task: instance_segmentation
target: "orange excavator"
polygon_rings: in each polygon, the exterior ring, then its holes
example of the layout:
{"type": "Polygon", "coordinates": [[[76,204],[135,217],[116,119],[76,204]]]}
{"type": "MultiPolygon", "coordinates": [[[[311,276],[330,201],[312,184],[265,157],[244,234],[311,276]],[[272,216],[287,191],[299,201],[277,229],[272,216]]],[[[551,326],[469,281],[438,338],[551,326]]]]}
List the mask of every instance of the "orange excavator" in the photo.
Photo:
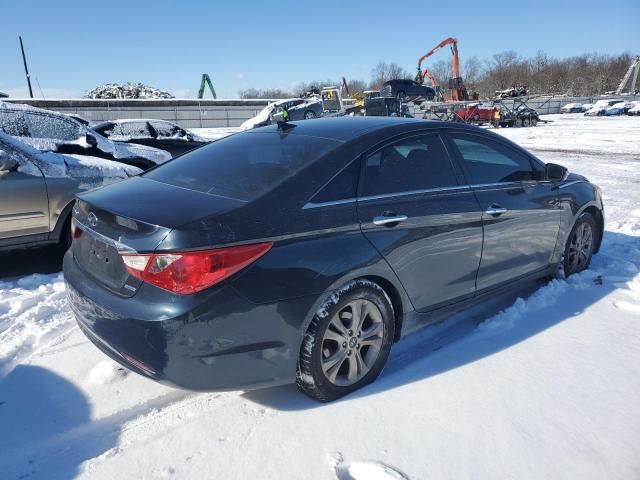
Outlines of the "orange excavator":
{"type": "Polygon", "coordinates": [[[468,96],[466,88],[460,75],[459,55],[457,45],[457,39],[451,37],[444,40],[426,54],[419,58],[418,62],[416,80],[420,84],[424,83],[424,78],[427,77],[430,81],[432,85],[436,84],[435,80],[430,72],[426,68],[422,71],[422,65],[423,61],[445,46],[450,45],[453,57],[452,65],[453,75],[449,82],[449,86],[452,92],[451,99],[454,101],[459,101],[468,100],[468,96]]]}

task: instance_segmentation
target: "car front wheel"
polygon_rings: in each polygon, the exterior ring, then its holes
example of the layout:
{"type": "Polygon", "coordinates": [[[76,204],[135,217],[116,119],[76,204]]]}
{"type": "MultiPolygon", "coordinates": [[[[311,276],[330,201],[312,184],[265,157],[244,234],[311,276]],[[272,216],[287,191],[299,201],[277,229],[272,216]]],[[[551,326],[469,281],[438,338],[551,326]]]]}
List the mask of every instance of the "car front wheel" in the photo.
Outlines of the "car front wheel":
{"type": "Polygon", "coordinates": [[[317,311],[304,337],[298,362],[297,383],[300,389],[311,398],[323,402],[335,400],[374,381],[383,369],[393,343],[395,323],[393,308],[383,288],[368,280],[362,279],[349,283],[330,296],[326,303],[317,311]]]}
{"type": "Polygon", "coordinates": [[[596,236],[596,225],[592,215],[585,211],[577,220],[567,240],[564,253],[563,265],[565,276],[580,272],[588,268],[594,251],[596,236]]]}
{"type": "Polygon", "coordinates": [[[310,111],[305,112],[304,117],[306,119],[312,119],[316,117],[316,116],[315,112],[314,112],[310,110],[310,111]]]}

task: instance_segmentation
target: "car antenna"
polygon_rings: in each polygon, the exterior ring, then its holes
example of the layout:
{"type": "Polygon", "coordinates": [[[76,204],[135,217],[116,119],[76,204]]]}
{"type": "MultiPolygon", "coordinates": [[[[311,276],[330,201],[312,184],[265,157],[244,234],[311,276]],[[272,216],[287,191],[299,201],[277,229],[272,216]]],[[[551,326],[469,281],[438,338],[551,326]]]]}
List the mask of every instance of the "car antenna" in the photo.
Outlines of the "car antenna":
{"type": "Polygon", "coordinates": [[[285,131],[285,132],[294,128],[298,125],[290,123],[280,120],[278,121],[277,122],[277,126],[278,130],[285,131]]]}

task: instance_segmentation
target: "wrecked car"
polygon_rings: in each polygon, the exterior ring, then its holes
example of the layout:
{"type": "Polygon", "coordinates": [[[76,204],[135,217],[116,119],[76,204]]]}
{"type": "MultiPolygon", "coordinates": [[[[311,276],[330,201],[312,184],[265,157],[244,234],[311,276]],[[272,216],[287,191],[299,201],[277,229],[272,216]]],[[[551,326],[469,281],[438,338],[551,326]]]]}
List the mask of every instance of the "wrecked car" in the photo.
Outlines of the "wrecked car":
{"type": "Polygon", "coordinates": [[[271,123],[276,123],[279,121],[284,120],[284,112],[287,111],[287,121],[305,120],[317,118],[323,115],[323,109],[321,101],[317,96],[302,98],[302,102],[289,105],[290,102],[276,107],[271,115],[271,123]]]}
{"type": "Polygon", "coordinates": [[[436,92],[433,88],[421,84],[411,79],[393,79],[384,82],[381,91],[384,96],[388,96],[397,97],[402,102],[410,100],[414,101],[423,99],[428,100],[433,100],[436,92]]]}
{"type": "Polygon", "coordinates": [[[605,110],[605,116],[615,116],[624,114],[634,106],[634,103],[629,101],[623,101],[613,105],[605,110]]]}
{"type": "Polygon", "coordinates": [[[569,103],[560,108],[560,113],[579,113],[583,112],[582,105],[583,104],[577,103],[569,103]]]}
{"type": "Polygon", "coordinates": [[[162,163],[170,159],[171,155],[165,151],[143,145],[129,144],[121,142],[114,142],[64,114],[20,104],[13,104],[5,102],[0,102],[0,130],[41,151],[48,151],[66,154],[75,154],[107,159],[134,166],[144,170],[162,163]]]}
{"type": "Polygon", "coordinates": [[[153,119],[123,119],[104,122],[96,125],[91,129],[112,140],[156,148],[170,153],[172,158],[207,144],[209,141],[171,122],[153,119]]]}
{"type": "Polygon", "coordinates": [[[527,88],[524,86],[519,86],[511,88],[508,89],[495,91],[495,97],[500,99],[517,97],[524,96],[528,94],[527,88]]]}
{"type": "Polygon", "coordinates": [[[310,97],[308,98],[292,98],[280,100],[271,103],[261,110],[258,114],[242,123],[240,130],[242,131],[272,124],[274,115],[278,115],[280,120],[282,117],[282,112],[286,110],[297,117],[301,114],[301,119],[314,118],[322,115],[322,105],[315,106],[310,99],[315,98],[317,102],[317,97],[310,97]],[[309,105],[308,109],[304,108],[309,105]],[[300,109],[295,107],[301,107],[300,109]]]}

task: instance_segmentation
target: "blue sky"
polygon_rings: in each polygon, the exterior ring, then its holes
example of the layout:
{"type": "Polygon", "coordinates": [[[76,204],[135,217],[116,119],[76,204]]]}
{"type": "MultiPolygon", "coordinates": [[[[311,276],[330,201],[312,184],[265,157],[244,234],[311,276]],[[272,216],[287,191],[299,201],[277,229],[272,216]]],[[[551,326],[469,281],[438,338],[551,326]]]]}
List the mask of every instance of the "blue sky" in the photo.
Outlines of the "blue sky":
{"type": "MultiPolygon", "coordinates": [[[[41,96],[36,78],[46,97],[74,97],[99,84],[110,82],[140,81],[172,92],[178,96],[194,97],[199,86],[201,73],[209,72],[220,98],[236,97],[238,89],[276,87],[288,89],[303,81],[339,77],[369,79],[371,70],[378,61],[396,62],[413,72],[418,57],[449,36],[458,37],[462,61],[471,56],[488,57],[497,52],[512,49],[526,57],[542,49],[552,56],[561,57],[596,51],[613,54],[640,49],[640,0],[589,0],[568,2],[563,0],[442,2],[405,0],[397,1],[256,1],[158,1],[0,0],[0,7],[0,90],[17,97],[27,93],[19,50],[18,35],[24,38],[36,96],[41,96]]],[[[448,58],[444,50],[431,61],[448,58]]]]}

